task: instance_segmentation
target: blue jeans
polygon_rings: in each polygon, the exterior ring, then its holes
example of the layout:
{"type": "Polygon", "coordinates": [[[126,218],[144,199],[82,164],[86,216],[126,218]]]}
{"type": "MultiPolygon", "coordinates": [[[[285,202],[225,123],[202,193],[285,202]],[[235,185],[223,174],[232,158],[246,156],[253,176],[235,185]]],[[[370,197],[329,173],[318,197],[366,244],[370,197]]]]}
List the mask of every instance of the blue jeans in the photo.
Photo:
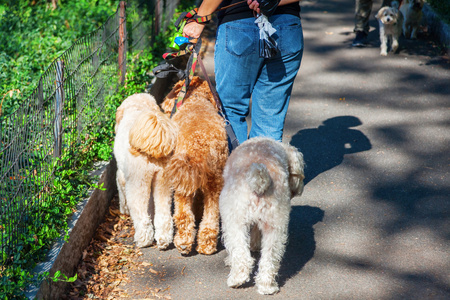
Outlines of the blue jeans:
{"type": "Polygon", "coordinates": [[[221,99],[227,116],[240,143],[250,138],[258,136],[265,136],[281,141],[283,133],[283,129],[290,98],[294,81],[300,66],[303,52],[303,33],[300,18],[292,15],[272,15],[269,20],[277,31],[274,35],[280,52],[275,58],[267,59],[259,58],[259,28],[254,22],[256,18],[250,18],[224,23],[218,27],[215,49],[215,75],[217,91],[221,99]],[[251,102],[251,128],[248,135],[246,118],[249,114],[250,98],[251,102]]]}

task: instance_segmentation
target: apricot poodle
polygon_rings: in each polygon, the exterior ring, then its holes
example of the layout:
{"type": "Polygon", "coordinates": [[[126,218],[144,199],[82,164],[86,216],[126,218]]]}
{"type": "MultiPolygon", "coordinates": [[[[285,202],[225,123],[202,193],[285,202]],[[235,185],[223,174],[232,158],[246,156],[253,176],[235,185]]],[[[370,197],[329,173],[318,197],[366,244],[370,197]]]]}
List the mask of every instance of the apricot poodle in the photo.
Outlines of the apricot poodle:
{"type": "MultiPolygon", "coordinates": [[[[174,198],[175,210],[173,218],[177,228],[174,240],[175,247],[183,254],[187,254],[191,252],[196,233],[195,224],[196,218],[195,209],[196,205],[201,205],[202,215],[197,235],[197,252],[203,254],[211,254],[217,251],[217,239],[219,232],[219,209],[218,205],[219,195],[223,185],[222,173],[228,154],[228,146],[224,120],[218,113],[218,109],[215,103],[207,82],[195,76],[191,82],[183,103],[177,112],[173,115],[172,119],[178,126],[179,130],[176,149],[166,168],[165,178],[174,187],[174,198]]],[[[175,101],[184,81],[179,81],[166,97],[162,105],[163,110],[168,114],[171,112],[175,101]]]]}

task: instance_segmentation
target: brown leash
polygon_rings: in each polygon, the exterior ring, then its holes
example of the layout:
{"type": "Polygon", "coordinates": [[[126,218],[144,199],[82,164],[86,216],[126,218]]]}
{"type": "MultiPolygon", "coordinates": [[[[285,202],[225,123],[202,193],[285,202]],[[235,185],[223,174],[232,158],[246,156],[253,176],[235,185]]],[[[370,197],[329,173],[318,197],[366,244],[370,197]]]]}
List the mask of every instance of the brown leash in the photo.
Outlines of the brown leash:
{"type": "Polygon", "coordinates": [[[236,6],[245,2],[246,2],[248,1],[244,0],[239,2],[223,7],[220,8],[215,11],[216,12],[232,7],[236,6]]]}
{"type": "Polygon", "coordinates": [[[223,109],[223,105],[215,88],[212,84],[207,73],[206,69],[200,56],[200,54],[197,58],[197,61],[209,86],[217,107],[221,116],[225,121],[225,127],[226,131],[231,143],[231,150],[234,150],[238,145],[239,147],[239,142],[232,128],[230,123],[226,117],[225,113],[223,109]]]}

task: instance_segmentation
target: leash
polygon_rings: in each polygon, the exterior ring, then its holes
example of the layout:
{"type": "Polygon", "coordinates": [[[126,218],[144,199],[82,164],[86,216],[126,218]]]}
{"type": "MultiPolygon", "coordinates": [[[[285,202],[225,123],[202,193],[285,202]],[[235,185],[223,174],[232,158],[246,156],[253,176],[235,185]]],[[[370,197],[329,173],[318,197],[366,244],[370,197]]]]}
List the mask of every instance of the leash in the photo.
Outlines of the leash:
{"type": "Polygon", "coordinates": [[[197,43],[192,48],[192,53],[189,59],[187,64],[186,73],[190,73],[187,76],[175,102],[170,117],[172,117],[177,111],[182,104],[185,97],[191,81],[193,77],[198,59],[199,57],[199,53],[201,46],[201,39],[198,39],[197,43]]]}
{"type": "MultiPolygon", "coordinates": [[[[199,54],[202,42],[200,38],[188,38],[180,36],[180,34],[185,25],[192,22],[208,24],[212,18],[212,14],[205,16],[197,16],[198,8],[195,8],[191,11],[182,13],[175,23],[175,27],[177,28],[177,35],[172,40],[172,45],[179,46],[179,48],[173,47],[172,48],[180,51],[164,53],[163,56],[164,60],[172,59],[186,54],[191,53],[185,71],[180,70],[167,62],[158,66],[153,69],[155,76],[159,78],[165,78],[171,73],[175,73],[180,80],[185,79],[184,83],[179,93],[172,109],[170,117],[172,117],[178,110],[181,106],[185,97],[191,81],[194,75],[195,69],[198,62],[211,91],[220,115],[225,121],[225,128],[229,139],[231,143],[231,150],[234,150],[239,144],[239,142],[230,123],[226,117],[222,103],[217,92],[211,82],[207,74],[206,70],[199,54]],[[180,46],[177,42],[177,39],[181,42],[180,46]],[[179,50],[179,49],[184,46],[186,48],[179,50]]],[[[244,0],[239,2],[220,8],[213,12],[213,14],[217,12],[247,2],[244,0]]]]}
{"type": "Polygon", "coordinates": [[[231,143],[231,150],[233,150],[237,147],[239,146],[239,142],[230,123],[226,117],[225,110],[224,112],[223,105],[217,92],[215,88],[212,84],[207,73],[206,69],[200,56],[198,58],[198,62],[206,80],[208,84],[219,111],[220,116],[225,120],[225,127],[226,131],[231,143]]]}

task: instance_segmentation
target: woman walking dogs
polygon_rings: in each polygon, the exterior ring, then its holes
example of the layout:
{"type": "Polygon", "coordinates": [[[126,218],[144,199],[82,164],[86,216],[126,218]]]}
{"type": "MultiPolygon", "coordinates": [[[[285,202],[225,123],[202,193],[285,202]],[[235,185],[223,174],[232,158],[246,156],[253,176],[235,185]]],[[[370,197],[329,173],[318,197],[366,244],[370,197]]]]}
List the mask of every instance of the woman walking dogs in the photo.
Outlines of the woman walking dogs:
{"type": "MultiPolygon", "coordinates": [[[[261,136],[270,137],[282,141],[283,129],[286,115],[294,81],[300,66],[303,52],[303,35],[300,17],[300,8],[299,1],[286,0],[248,1],[230,0],[225,1],[213,0],[204,0],[198,10],[198,16],[207,16],[219,9],[217,36],[215,48],[215,75],[217,91],[222,101],[226,115],[232,126],[240,143],[252,137],[261,136]],[[251,109],[251,127],[248,133],[246,118],[250,112],[250,98],[252,102],[251,109]],[[262,47],[269,47],[269,51],[265,51],[262,47]]],[[[183,35],[195,38],[200,37],[205,23],[189,22],[184,28],[183,35]]]]}

